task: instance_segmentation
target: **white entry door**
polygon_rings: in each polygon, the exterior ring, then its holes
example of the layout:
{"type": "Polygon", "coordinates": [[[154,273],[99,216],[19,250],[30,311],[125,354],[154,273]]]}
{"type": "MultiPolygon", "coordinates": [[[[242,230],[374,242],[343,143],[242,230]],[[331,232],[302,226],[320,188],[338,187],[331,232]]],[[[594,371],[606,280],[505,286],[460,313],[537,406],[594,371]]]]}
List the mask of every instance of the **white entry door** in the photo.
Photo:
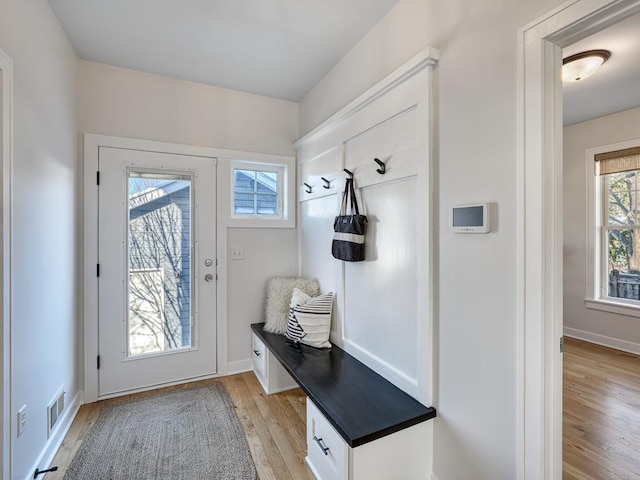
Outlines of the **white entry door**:
{"type": "Polygon", "coordinates": [[[98,227],[98,270],[99,397],[216,374],[216,332],[215,159],[202,157],[105,147],[99,147],[98,227]]]}

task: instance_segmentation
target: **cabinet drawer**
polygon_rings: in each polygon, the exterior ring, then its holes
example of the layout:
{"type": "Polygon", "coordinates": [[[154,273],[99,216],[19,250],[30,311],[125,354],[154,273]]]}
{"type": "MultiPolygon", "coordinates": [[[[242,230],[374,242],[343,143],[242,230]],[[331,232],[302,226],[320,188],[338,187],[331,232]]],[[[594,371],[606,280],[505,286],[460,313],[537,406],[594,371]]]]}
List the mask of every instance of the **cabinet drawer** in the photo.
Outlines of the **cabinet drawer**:
{"type": "Polygon", "coordinates": [[[277,393],[297,387],[297,384],[275,358],[263,341],[252,331],[252,353],[251,351],[253,370],[255,375],[267,394],[277,393]]]}
{"type": "Polygon", "coordinates": [[[313,403],[307,397],[307,455],[306,460],[310,468],[318,480],[347,480],[348,470],[347,466],[348,456],[348,445],[329,423],[313,403]]]}
{"type": "Polygon", "coordinates": [[[252,358],[253,368],[256,375],[263,383],[266,379],[267,369],[267,362],[268,350],[264,344],[256,335],[252,333],[252,358]]]}

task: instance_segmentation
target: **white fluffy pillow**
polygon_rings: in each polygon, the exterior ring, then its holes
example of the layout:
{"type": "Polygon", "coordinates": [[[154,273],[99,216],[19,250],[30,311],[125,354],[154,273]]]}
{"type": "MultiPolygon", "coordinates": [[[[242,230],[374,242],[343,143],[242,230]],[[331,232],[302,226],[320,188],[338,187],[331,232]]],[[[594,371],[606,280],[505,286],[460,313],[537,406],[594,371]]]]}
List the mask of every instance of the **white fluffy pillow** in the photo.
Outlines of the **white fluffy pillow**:
{"type": "Polygon", "coordinates": [[[275,277],[268,280],[267,285],[267,294],[264,330],[273,333],[284,334],[286,331],[290,304],[294,288],[298,288],[303,292],[313,297],[320,293],[320,285],[316,279],[292,277],[275,277]]]}
{"type": "Polygon", "coordinates": [[[333,293],[328,293],[312,298],[307,298],[306,303],[296,303],[309,297],[295,290],[292,299],[291,306],[287,330],[285,336],[293,341],[303,343],[318,348],[330,348],[331,344],[329,341],[332,309],[333,301],[333,293]]]}

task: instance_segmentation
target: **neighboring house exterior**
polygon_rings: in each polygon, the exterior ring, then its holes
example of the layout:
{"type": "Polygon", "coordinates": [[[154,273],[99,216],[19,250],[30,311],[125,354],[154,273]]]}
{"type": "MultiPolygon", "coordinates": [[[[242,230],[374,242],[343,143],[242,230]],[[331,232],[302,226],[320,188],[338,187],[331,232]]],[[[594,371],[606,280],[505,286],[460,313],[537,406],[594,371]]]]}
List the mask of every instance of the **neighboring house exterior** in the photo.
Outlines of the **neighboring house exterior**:
{"type": "MultiPolygon", "coordinates": [[[[129,355],[136,355],[191,346],[191,297],[192,293],[191,260],[191,234],[193,226],[191,220],[191,182],[185,179],[162,181],[151,179],[132,179],[129,197],[129,355]]],[[[236,170],[234,188],[236,192],[235,214],[250,214],[268,212],[276,213],[276,179],[268,174],[256,171],[236,170]]]]}
{"type": "Polygon", "coordinates": [[[255,214],[266,215],[273,215],[277,214],[277,182],[275,173],[255,170],[249,170],[235,169],[234,174],[234,214],[239,215],[251,215],[255,214]]]}
{"type": "Polygon", "coordinates": [[[158,183],[152,187],[130,194],[129,201],[129,353],[133,355],[190,346],[191,342],[191,214],[190,182],[181,180],[158,183]]]}

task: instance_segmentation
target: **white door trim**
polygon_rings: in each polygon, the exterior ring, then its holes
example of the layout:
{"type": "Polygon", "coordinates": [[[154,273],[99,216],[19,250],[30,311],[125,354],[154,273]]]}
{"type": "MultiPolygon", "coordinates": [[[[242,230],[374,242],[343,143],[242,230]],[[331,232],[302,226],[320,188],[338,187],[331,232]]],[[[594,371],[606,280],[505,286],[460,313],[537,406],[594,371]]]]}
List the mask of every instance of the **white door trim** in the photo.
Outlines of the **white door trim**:
{"type": "MultiPolygon", "coordinates": [[[[98,376],[96,359],[98,354],[98,284],[96,274],[96,266],[98,262],[97,240],[98,234],[98,224],[96,216],[98,201],[98,191],[96,183],[96,173],[98,169],[99,147],[108,147],[150,151],[155,152],[231,159],[236,158],[247,160],[282,162],[290,157],[274,155],[178,144],[93,134],[84,134],[84,255],[83,259],[84,271],[84,403],[96,402],[98,396],[98,376]]],[[[216,310],[217,364],[218,377],[228,373],[227,332],[226,226],[219,223],[216,230],[218,238],[216,248],[218,261],[217,304],[216,310]]],[[[218,175],[218,187],[227,180],[218,175]]],[[[228,203],[217,201],[218,209],[223,208],[228,203]]],[[[221,191],[229,191],[226,187],[217,189],[219,196],[221,191]]],[[[222,217],[219,210],[217,216],[222,217]]]]}
{"type": "Polygon", "coordinates": [[[11,303],[12,271],[11,261],[12,257],[11,235],[12,217],[12,202],[11,183],[13,152],[13,66],[12,61],[0,48],[0,73],[2,88],[0,95],[2,121],[0,163],[0,180],[2,187],[2,225],[0,235],[0,262],[2,266],[2,272],[0,296],[0,326],[2,346],[2,353],[0,357],[0,370],[2,378],[0,386],[0,398],[2,402],[2,414],[0,420],[0,425],[2,433],[0,437],[0,478],[11,478],[11,443],[13,425],[11,411],[11,379],[12,375],[11,358],[11,345],[12,307],[11,303]]]}
{"type": "Polygon", "coordinates": [[[519,213],[518,270],[518,390],[517,409],[518,479],[560,479],[562,475],[562,356],[559,350],[559,343],[562,332],[562,165],[562,86],[560,82],[561,49],[640,10],[640,0],[571,0],[521,29],[518,38],[518,159],[519,213]]]}

